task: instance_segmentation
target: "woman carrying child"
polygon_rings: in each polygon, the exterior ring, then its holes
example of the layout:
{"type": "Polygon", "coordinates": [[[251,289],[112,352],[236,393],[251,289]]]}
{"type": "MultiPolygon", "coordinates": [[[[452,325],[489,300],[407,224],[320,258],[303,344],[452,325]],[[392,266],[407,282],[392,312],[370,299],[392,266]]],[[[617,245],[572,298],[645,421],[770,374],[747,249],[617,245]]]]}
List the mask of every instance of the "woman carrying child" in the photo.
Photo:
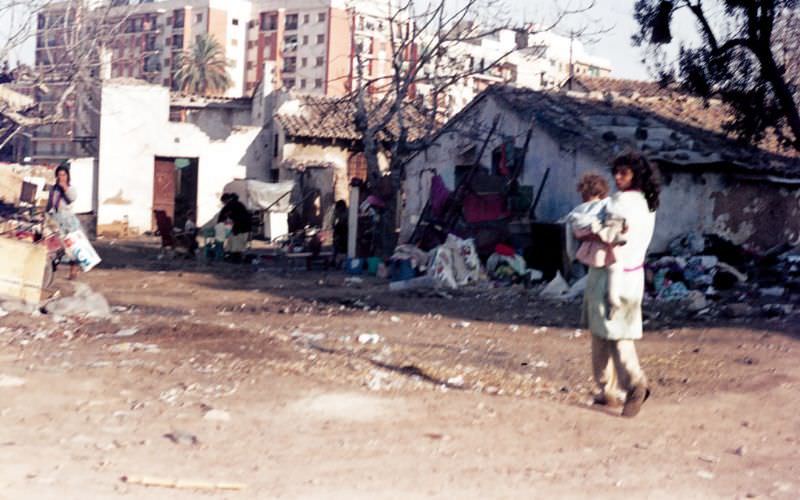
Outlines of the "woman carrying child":
{"type": "Polygon", "coordinates": [[[594,378],[600,390],[594,403],[611,406],[623,405],[622,416],[634,417],[650,394],[646,377],[639,364],[634,342],[642,337],[642,302],[644,291],[644,259],[654,231],[655,213],[659,203],[660,183],[657,170],[641,154],[630,152],[617,157],[612,163],[612,171],[618,192],[611,197],[606,208],[608,216],[624,222],[624,243],[613,247],[613,262],[606,267],[589,267],[583,306],[583,319],[592,333],[592,361],[594,378]],[[609,276],[614,276],[614,295],[619,304],[610,315],[609,291],[609,276]]]}

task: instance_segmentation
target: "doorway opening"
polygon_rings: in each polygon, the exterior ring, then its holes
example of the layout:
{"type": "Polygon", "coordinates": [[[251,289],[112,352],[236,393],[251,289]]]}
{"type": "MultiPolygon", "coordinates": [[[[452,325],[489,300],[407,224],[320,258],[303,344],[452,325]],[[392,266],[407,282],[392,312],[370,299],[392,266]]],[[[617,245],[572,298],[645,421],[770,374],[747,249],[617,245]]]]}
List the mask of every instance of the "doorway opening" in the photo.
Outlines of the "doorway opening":
{"type": "MultiPolygon", "coordinates": [[[[198,158],[190,158],[155,157],[154,170],[153,205],[153,212],[162,209],[173,223],[173,227],[183,228],[188,219],[197,224],[197,196],[198,174],[198,158]]],[[[158,229],[154,215],[152,221],[153,230],[158,229]]]]}

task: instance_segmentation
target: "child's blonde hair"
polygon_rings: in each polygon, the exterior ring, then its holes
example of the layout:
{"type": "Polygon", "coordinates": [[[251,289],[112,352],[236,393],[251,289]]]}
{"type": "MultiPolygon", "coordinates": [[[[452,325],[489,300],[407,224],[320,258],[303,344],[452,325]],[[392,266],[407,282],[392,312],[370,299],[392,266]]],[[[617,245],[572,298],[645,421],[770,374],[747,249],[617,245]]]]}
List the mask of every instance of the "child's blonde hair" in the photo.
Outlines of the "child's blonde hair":
{"type": "Polygon", "coordinates": [[[577,190],[585,201],[595,197],[604,198],[609,195],[609,185],[606,179],[600,174],[592,172],[588,172],[583,174],[579,179],[577,186],[577,190]]]}

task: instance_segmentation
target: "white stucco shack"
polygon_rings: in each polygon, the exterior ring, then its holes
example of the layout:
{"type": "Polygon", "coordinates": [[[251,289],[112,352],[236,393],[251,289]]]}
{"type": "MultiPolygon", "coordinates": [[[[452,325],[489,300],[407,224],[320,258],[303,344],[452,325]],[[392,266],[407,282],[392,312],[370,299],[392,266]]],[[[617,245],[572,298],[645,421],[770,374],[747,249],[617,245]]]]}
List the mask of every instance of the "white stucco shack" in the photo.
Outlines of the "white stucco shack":
{"type": "Polygon", "coordinates": [[[129,79],[106,81],[102,91],[98,184],[98,231],[102,232],[103,226],[126,221],[132,231],[142,232],[154,229],[153,209],[165,209],[179,224],[189,211],[194,212],[194,219],[201,224],[212,218],[219,208],[222,190],[227,183],[238,178],[265,179],[267,175],[261,123],[254,123],[254,113],[251,99],[205,98],[171,95],[167,88],[129,79]]]}
{"type": "Polygon", "coordinates": [[[583,172],[596,171],[607,176],[612,187],[609,165],[614,156],[629,148],[641,151],[659,166],[663,179],[661,200],[651,252],[663,251],[674,238],[693,231],[718,235],[734,243],[764,250],[780,243],[800,244],[800,158],[779,148],[776,142],[768,142],[761,148],[743,146],[725,134],[721,126],[731,117],[722,104],[713,102],[706,106],[702,101],[652,83],[604,78],[585,78],[571,82],[571,91],[549,92],[503,86],[490,87],[444,126],[430,147],[414,156],[407,165],[404,186],[405,205],[402,216],[401,242],[410,236],[429,197],[431,178],[437,173],[452,191],[459,166],[471,164],[496,115],[501,117],[498,127],[479,163],[487,168],[492,165],[492,155],[500,145],[511,143],[520,148],[532,122],[533,133],[519,182],[538,191],[546,172],[550,170],[535,212],[536,221],[555,222],[580,202],[575,183],[583,172]]]}

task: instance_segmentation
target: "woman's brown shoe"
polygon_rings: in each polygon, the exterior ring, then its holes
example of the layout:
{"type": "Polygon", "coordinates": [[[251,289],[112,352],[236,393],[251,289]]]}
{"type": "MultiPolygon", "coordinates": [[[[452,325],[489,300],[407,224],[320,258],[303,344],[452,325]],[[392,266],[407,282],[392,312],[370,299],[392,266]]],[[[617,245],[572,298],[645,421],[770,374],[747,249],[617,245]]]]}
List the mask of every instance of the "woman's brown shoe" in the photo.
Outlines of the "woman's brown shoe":
{"type": "Polygon", "coordinates": [[[605,406],[609,408],[618,408],[623,406],[623,401],[617,398],[612,396],[608,396],[604,394],[596,394],[593,399],[593,405],[605,406]]]}
{"type": "Polygon", "coordinates": [[[641,407],[650,395],[650,391],[645,385],[638,385],[629,391],[622,411],[622,416],[627,417],[635,417],[640,411],[641,407]]]}

